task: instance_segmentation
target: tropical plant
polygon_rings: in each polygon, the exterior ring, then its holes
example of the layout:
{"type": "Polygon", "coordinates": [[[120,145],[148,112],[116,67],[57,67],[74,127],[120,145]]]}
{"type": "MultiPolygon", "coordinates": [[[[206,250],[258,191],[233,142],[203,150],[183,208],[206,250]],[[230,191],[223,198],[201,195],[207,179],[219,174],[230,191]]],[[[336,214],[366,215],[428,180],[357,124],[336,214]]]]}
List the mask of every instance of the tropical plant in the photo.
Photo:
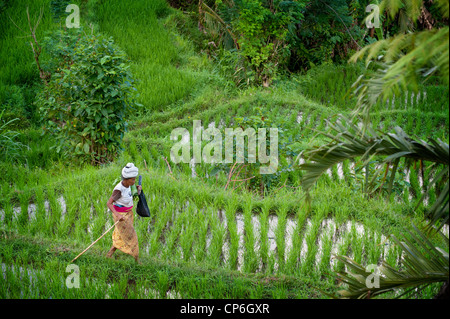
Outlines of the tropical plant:
{"type": "MultiPolygon", "coordinates": [[[[336,124],[330,123],[331,133],[326,135],[331,141],[325,145],[305,151],[299,155],[305,158],[306,162],[299,167],[306,172],[302,180],[304,189],[309,192],[322,174],[331,167],[348,159],[359,160],[363,167],[367,165],[375,158],[382,157],[390,172],[388,180],[388,193],[392,192],[395,178],[401,160],[404,160],[404,166],[409,168],[414,161],[431,162],[433,173],[427,176],[434,176],[428,184],[428,188],[417,202],[416,210],[422,203],[433,187],[438,195],[434,203],[430,203],[427,215],[430,219],[426,228],[427,232],[423,233],[417,230],[415,236],[424,239],[413,244],[404,239],[406,244],[391,235],[393,239],[406,254],[402,262],[406,268],[401,271],[396,271],[384,261],[381,262],[381,274],[385,275],[380,282],[380,288],[374,289],[367,287],[365,280],[371,273],[358,263],[345,256],[337,256],[337,259],[345,263],[348,267],[347,272],[337,274],[342,278],[343,282],[348,284],[348,290],[340,292],[341,296],[347,298],[351,297],[358,298],[369,297],[400,288],[415,287],[434,282],[443,282],[448,281],[448,253],[439,248],[434,248],[425,237],[431,234],[437,222],[439,231],[449,219],[449,148],[448,144],[430,139],[429,143],[414,140],[405,134],[400,127],[396,127],[395,133],[376,133],[370,126],[364,128],[360,125],[354,124],[349,119],[341,118],[336,124]],[[426,249],[424,253],[417,253],[421,249],[426,249]],[[443,184],[443,189],[437,186],[443,184]],[[427,256],[434,257],[427,260],[427,256]],[[364,280],[361,278],[365,274],[364,280]]],[[[369,183],[369,176],[365,176],[366,182],[369,183]]]]}
{"type": "MultiPolygon", "coordinates": [[[[403,253],[403,257],[402,262],[404,266],[403,270],[399,271],[383,260],[374,273],[369,269],[360,265],[348,257],[340,256],[335,257],[347,266],[347,272],[339,274],[343,282],[348,285],[349,289],[337,292],[343,297],[348,298],[370,298],[390,291],[394,291],[400,289],[407,290],[395,296],[397,298],[416,294],[431,284],[438,282],[448,282],[449,271],[449,256],[448,252],[432,244],[428,238],[414,225],[414,232],[408,231],[413,240],[410,240],[405,236],[399,239],[392,235],[390,237],[401,249],[403,253]]],[[[448,238],[441,233],[439,233],[442,237],[448,248],[448,238]]],[[[446,288],[448,293],[448,283],[443,288],[442,293],[446,288]]]]}
{"type": "MultiPolygon", "coordinates": [[[[388,195],[392,193],[393,184],[402,159],[404,160],[404,166],[407,170],[416,161],[429,162],[434,163],[431,168],[434,172],[428,176],[435,176],[428,184],[428,188],[417,203],[422,203],[431,188],[440,185],[446,185],[442,188],[436,189],[436,193],[439,195],[434,204],[429,210],[430,220],[429,227],[440,221],[439,229],[448,221],[449,183],[449,145],[439,140],[430,139],[429,143],[412,139],[399,127],[395,127],[395,133],[383,133],[374,131],[370,126],[365,128],[359,125],[352,123],[350,119],[342,117],[335,123],[329,123],[331,132],[324,135],[329,138],[329,142],[319,147],[301,152],[298,158],[303,157],[307,162],[300,165],[300,169],[307,170],[302,179],[302,186],[308,193],[322,174],[335,165],[349,159],[359,160],[362,167],[366,166],[376,157],[385,157],[381,162],[390,166],[390,175],[388,183],[388,195]]],[[[369,181],[369,175],[365,179],[369,181]]],[[[366,170],[367,175],[370,170],[366,170]]]]}
{"type": "Polygon", "coordinates": [[[316,65],[328,62],[341,63],[346,60],[355,50],[359,48],[361,40],[364,38],[364,27],[358,22],[358,18],[365,9],[365,1],[327,0],[314,0],[312,1],[307,1],[301,22],[291,28],[287,40],[290,45],[291,53],[291,58],[288,67],[290,71],[305,71],[316,65]]]}
{"type": "MultiPolygon", "coordinates": [[[[449,77],[449,29],[448,24],[440,28],[434,28],[418,32],[413,32],[406,30],[386,39],[382,39],[365,47],[352,56],[350,61],[354,62],[365,58],[366,67],[376,71],[363,74],[354,84],[354,93],[357,97],[357,106],[355,113],[363,112],[367,121],[371,108],[380,100],[385,101],[394,95],[398,95],[403,91],[412,91],[417,93],[421,84],[428,80],[433,76],[439,79],[443,84],[448,85],[449,77]]],[[[391,18],[395,18],[399,14],[405,14],[409,22],[415,24],[422,16],[424,9],[422,1],[413,1],[399,0],[389,1],[385,0],[380,3],[380,12],[387,11],[391,18]]],[[[444,18],[449,19],[449,0],[438,0],[436,4],[444,18]]]]}
{"type": "Polygon", "coordinates": [[[201,14],[214,21],[217,26],[225,31],[219,41],[225,41],[230,38],[243,61],[249,83],[265,86],[269,86],[276,75],[279,66],[285,64],[289,55],[289,47],[286,41],[289,31],[300,19],[306,1],[254,0],[227,0],[225,1],[216,1],[216,8],[212,8],[202,1],[199,10],[201,14]]]}
{"type": "Polygon", "coordinates": [[[54,72],[49,83],[38,97],[37,104],[40,109],[45,131],[56,135],[59,141],[57,148],[58,152],[95,164],[104,163],[114,158],[120,150],[123,136],[127,128],[127,115],[134,103],[133,88],[133,80],[129,67],[129,61],[124,52],[119,49],[111,38],[70,30],[56,32],[53,37],[47,38],[48,46],[53,48],[51,52],[55,62],[53,66],[54,72]]]}
{"type": "MultiPolygon", "coordinates": [[[[262,196],[286,182],[288,178],[288,172],[293,171],[291,157],[299,154],[293,150],[292,142],[285,129],[285,122],[281,119],[272,117],[268,112],[260,107],[253,107],[254,115],[239,117],[235,117],[233,130],[236,134],[236,140],[233,135],[229,136],[233,139],[233,157],[231,163],[221,163],[213,165],[210,175],[215,176],[219,171],[223,171],[228,177],[228,181],[224,189],[232,188],[236,189],[244,185],[247,190],[254,190],[262,196]],[[278,143],[274,145],[275,137],[270,136],[270,129],[276,127],[278,143]],[[270,163],[263,163],[260,152],[266,152],[270,159],[270,163]],[[265,174],[263,169],[269,166],[275,167],[275,172],[265,174]],[[260,130],[265,130],[266,133],[265,140],[258,140],[265,136],[260,134],[260,130]],[[250,146],[252,137],[254,140],[254,150],[250,146]],[[278,149],[270,149],[275,145],[278,149]]],[[[226,152],[227,128],[222,128],[222,136],[226,137],[222,142],[222,147],[226,152]]]]}
{"type": "MultiPolygon", "coordinates": [[[[439,29],[417,32],[401,33],[387,39],[378,41],[371,45],[367,46],[352,57],[351,61],[356,61],[367,53],[366,65],[376,64],[375,73],[368,76],[364,73],[355,83],[355,93],[358,97],[355,114],[363,113],[365,125],[359,126],[350,120],[342,118],[335,124],[330,124],[330,128],[334,131],[334,135],[326,134],[332,141],[323,146],[307,151],[303,154],[307,162],[299,167],[307,171],[303,178],[303,184],[306,190],[310,190],[321,174],[334,165],[345,160],[360,158],[365,165],[375,156],[384,156],[384,163],[392,163],[388,192],[392,192],[393,182],[401,160],[405,158],[405,166],[409,166],[414,161],[431,162],[436,170],[431,176],[425,193],[417,203],[421,204],[432,187],[443,185],[442,189],[436,189],[439,195],[428,210],[429,221],[426,227],[429,236],[435,224],[439,223],[438,230],[448,223],[449,207],[449,145],[439,140],[430,139],[428,143],[411,139],[400,127],[395,127],[395,133],[377,133],[372,129],[368,120],[371,108],[381,99],[385,100],[395,94],[407,89],[417,91],[418,85],[432,75],[436,76],[444,83],[448,83],[448,58],[449,54],[448,25],[439,29]]],[[[380,288],[376,290],[361,287],[366,284],[361,279],[363,274],[368,275],[364,267],[346,257],[337,257],[347,264],[349,270],[340,276],[348,285],[347,290],[340,295],[344,297],[368,297],[402,287],[415,287],[434,282],[445,282],[446,291],[448,295],[448,254],[431,246],[425,234],[418,232],[420,239],[414,245],[405,240],[406,244],[394,239],[406,253],[402,261],[406,268],[398,272],[382,261],[382,272],[385,276],[380,282],[380,288]],[[419,254],[420,249],[426,251],[419,254]]],[[[382,11],[387,10],[392,18],[402,10],[413,23],[419,19],[423,1],[408,2],[402,0],[386,1],[380,4],[382,11]]],[[[443,17],[448,17],[449,0],[441,0],[437,2],[443,17]]]]}

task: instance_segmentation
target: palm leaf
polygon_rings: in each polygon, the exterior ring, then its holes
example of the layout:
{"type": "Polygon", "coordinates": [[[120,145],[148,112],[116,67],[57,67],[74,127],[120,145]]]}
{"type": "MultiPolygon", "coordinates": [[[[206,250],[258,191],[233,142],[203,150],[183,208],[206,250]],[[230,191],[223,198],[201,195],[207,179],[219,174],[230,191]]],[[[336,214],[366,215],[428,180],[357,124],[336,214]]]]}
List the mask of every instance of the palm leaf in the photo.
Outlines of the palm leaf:
{"type": "Polygon", "coordinates": [[[438,75],[443,83],[448,83],[449,73],[449,27],[435,29],[405,34],[400,34],[385,40],[381,40],[363,48],[351,58],[349,62],[356,62],[365,57],[367,69],[370,65],[375,65],[375,73],[366,74],[358,78],[353,87],[353,94],[357,100],[356,114],[362,113],[368,123],[370,109],[379,101],[385,101],[394,95],[406,90],[418,92],[419,83],[426,81],[432,75],[438,75]]]}
{"type": "MultiPolygon", "coordinates": [[[[399,127],[394,128],[394,133],[383,134],[375,132],[370,126],[363,128],[355,124],[350,120],[342,116],[336,123],[329,123],[330,133],[324,135],[328,140],[325,145],[304,151],[298,156],[297,161],[301,157],[306,161],[299,165],[299,169],[305,171],[302,180],[302,185],[307,194],[310,191],[322,174],[335,165],[346,160],[352,159],[361,161],[363,166],[367,165],[376,155],[384,157],[383,163],[394,162],[389,181],[389,192],[392,191],[393,181],[401,159],[406,159],[407,162],[420,160],[435,163],[437,167],[445,167],[432,181],[424,195],[428,194],[429,190],[439,182],[445,183],[444,189],[428,213],[432,217],[429,225],[433,225],[439,220],[443,220],[439,228],[448,220],[449,209],[448,205],[449,199],[448,192],[449,184],[448,180],[449,172],[448,168],[449,162],[449,145],[439,140],[430,139],[428,143],[422,140],[415,140],[410,137],[399,127]]],[[[418,200],[419,204],[423,202],[425,195],[418,200]]]]}
{"type": "MultiPolygon", "coordinates": [[[[373,274],[363,266],[345,256],[336,256],[337,259],[344,263],[347,269],[345,272],[338,274],[339,279],[348,287],[338,292],[340,298],[363,298],[374,297],[387,292],[397,292],[401,289],[407,289],[427,286],[431,283],[444,282],[448,281],[449,271],[449,257],[447,252],[440,248],[435,247],[427,238],[425,235],[414,226],[414,232],[407,231],[412,239],[410,240],[404,235],[401,241],[391,234],[391,238],[400,247],[403,252],[402,263],[404,269],[398,271],[393,267],[384,261],[377,267],[379,272],[379,286],[369,288],[366,281],[373,274]]],[[[405,292],[410,293],[416,289],[405,292]]],[[[403,293],[396,298],[403,296],[403,293]]],[[[448,239],[440,232],[441,235],[448,239]]]]}

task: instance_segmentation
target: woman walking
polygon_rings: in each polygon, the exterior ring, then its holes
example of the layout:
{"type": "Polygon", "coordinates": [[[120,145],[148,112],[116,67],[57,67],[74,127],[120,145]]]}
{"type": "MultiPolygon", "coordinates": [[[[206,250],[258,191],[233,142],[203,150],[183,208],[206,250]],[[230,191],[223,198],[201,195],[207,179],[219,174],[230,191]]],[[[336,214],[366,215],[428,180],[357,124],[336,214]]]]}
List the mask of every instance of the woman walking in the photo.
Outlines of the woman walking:
{"type": "MultiPolygon", "coordinates": [[[[115,227],[112,236],[113,245],[107,255],[110,259],[117,248],[118,249],[125,253],[134,257],[137,263],[139,260],[139,248],[137,236],[133,226],[134,217],[132,209],[133,207],[133,195],[130,187],[135,184],[136,177],[138,176],[138,168],[132,163],[128,163],[122,170],[122,181],[117,184],[114,189],[112,194],[107,203],[107,206],[113,214],[114,222],[120,221],[115,227]]],[[[138,195],[141,191],[142,187],[137,185],[138,195]]]]}

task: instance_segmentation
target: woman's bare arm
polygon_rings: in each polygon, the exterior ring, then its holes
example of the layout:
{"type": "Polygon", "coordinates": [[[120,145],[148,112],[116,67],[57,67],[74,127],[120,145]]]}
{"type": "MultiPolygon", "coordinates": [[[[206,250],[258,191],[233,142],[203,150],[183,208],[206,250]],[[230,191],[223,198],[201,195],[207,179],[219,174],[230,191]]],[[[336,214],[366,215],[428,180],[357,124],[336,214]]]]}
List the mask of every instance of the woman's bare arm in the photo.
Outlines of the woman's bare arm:
{"type": "Polygon", "coordinates": [[[124,217],[117,212],[114,208],[113,202],[120,198],[120,192],[119,190],[118,193],[119,194],[118,196],[116,192],[117,191],[114,191],[112,196],[109,199],[107,203],[107,206],[116,217],[121,221],[125,220],[124,219],[124,217]]]}

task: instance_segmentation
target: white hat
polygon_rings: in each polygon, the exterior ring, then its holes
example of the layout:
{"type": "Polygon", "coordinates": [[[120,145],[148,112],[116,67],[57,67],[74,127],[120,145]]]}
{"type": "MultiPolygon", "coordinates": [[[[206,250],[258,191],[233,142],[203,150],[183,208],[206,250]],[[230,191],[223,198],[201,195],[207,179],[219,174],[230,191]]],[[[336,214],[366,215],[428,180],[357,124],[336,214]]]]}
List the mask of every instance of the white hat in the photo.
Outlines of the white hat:
{"type": "Polygon", "coordinates": [[[122,170],[122,177],[125,179],[132,178],[138,176],[138,168],[132,163],[128,163],[122,170]]]}

